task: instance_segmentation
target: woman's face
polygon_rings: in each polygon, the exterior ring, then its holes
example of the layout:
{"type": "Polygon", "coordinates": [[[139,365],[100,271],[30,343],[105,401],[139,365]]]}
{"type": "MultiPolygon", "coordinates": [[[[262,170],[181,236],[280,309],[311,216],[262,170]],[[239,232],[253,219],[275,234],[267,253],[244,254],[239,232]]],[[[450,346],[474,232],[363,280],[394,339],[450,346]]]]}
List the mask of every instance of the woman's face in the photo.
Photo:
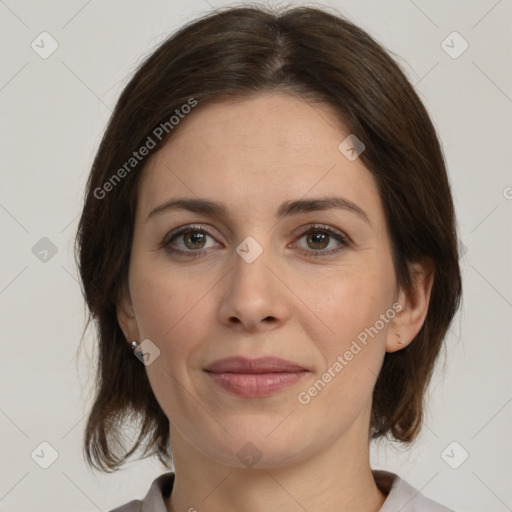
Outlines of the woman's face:
{"type": "Polygon", "coordinates": [[[275,93],[199,106],[183,121],[168,143],[149,160],[140,184],[129,273],[129,295],[117,311],[127,339],[150,340],[161,352],[146,368],[154,394],[170,421],[173,450],[193,447],[195,453],[235,467],[249,466],[259,458],[258,467],[275,467],[301,460],[343,441],[358,449],[367,444],[372,392],[386,350],[395,350],[394,318],[400,308],[389,238],[382,205],[374,179],[360,159],[338,148],[349,134],[325,105],[309,103],[299,97],[275,93]],[[237,356],[251,360],[268,356],[294,363],[298,368],[262,365],[259,376],[242,367],[218,367],[216,372],[204,370],[218,360],[237,356]],[[215,208],[187,208],[187,201],[215,203],[215,208]],[[170,202],[179,199],[183,202],[173,207],[170,202]],[[315,202],[329,198],[331,203],[315,202]],[[185,233],[174,234],[185,227],[185,233]]]}

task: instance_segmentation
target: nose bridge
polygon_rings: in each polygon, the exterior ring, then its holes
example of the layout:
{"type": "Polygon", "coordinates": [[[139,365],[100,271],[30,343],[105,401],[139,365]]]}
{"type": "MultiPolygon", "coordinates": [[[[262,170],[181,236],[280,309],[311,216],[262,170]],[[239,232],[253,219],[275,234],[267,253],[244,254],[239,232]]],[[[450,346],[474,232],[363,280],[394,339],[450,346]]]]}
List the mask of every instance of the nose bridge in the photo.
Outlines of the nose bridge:
{"type": "Polygon", "coordinates": [[[254,303],[265,299],[265,295],[269,294],[271,286],[269,280],[273,277],[267,267],[270,263],[271,255],[270,244],[269,240],[263,241],[261,245],[254,237],[248,236],[236,248],[233,257],[234,270],[230,284],[232,292],[236,294],[240,297],[244,297],[254,303]]]}
{"type": "Polygon", "coordinates": [[[286,315],[286,299],[275,277],[269,268],[275,266],[271,248],[270,237],[261,235],[259,243],[254,237],[246,237],[235,249],[233,256],[233,270],[229,275],[219,311],[222,323],[231,325],[241,323],[248,329],[253,329],[257,326],[267,324],[270,320],[275,323],[283,320],[286,315]]]}

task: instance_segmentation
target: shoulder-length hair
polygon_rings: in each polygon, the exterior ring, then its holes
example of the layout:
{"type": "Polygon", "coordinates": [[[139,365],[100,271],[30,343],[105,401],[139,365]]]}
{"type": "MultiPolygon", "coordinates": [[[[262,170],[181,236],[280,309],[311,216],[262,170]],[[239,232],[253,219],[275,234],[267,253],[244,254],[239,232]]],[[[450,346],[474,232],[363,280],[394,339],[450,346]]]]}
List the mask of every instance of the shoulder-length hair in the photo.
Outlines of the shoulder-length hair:
{"type": "Polygon", "coordinates": [[[85,428],[84,449],[87,463],[103,471],[112,471],[123,465],[138,448],[143,448],[143,456],[156,455],[166,467],[172,458],[169,436],[169,421],[154,396],[143,365],[134,356],[116,319],[116,305],[127,279],[138,183],[148,157],[134,161],[134,152],[148,143],[149,135],[155,144],[153,153],[173,135],[171,116],[184,112],[183,106],[223,97],[242,97],[274,91],[283,91],[329,105],[344,125],[367,146],[360,157],[377,182],[389,228],[397,282],[407,289],[413,285],[407,264],[428,258],[435,274],[427,317],[417,336],[406,348],[386,355],[373,392],[370,438],[389,436],[406,444],[415,439],[421,427],[424,395],[446,332],[460,303],[461,284],[454,210],[444,159],[436,131],[422,102],[394,59],[369,34],[340,16],[318,8],[300,7],[275,11],[259,7],[240,7],[221,10],[189,23],[161,44],[141,65],[120,96],[93,163],[76,240],[78,261],[84,295],[98,334],[98,360],[95,399],[85,428]],[[123,438],[123,425],[128,420],[136,420],[139,436],[127,447],[123,438]]]}

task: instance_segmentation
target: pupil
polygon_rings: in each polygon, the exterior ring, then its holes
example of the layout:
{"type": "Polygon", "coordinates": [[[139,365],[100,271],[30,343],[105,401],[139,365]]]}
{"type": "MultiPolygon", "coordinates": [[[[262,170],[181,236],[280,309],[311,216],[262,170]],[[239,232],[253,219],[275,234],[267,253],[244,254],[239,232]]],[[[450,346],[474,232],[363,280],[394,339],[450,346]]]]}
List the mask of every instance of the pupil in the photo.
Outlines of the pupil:
{"type": "Polygon", "coordinates": [[[197,232],[194,232],[186,234],[185,239],[185,245],[189,248],[196,248],[194,249],[201,248],[204,244],[204,234],[202,233],[197,232]],[[187,242],[191,241],[191,243],[190,244],[187,242]],[[192,245],[192,247],[189,246],[192,245]]]}
{"type": "Polygon", "coordinates": [[[317,246],[312,248],[320,249],[324,248],[328,245],[328,241],[329,235],[321,232],[310,233],[308,242],[311,242],[314,246],[315,244],[317,246]]]}

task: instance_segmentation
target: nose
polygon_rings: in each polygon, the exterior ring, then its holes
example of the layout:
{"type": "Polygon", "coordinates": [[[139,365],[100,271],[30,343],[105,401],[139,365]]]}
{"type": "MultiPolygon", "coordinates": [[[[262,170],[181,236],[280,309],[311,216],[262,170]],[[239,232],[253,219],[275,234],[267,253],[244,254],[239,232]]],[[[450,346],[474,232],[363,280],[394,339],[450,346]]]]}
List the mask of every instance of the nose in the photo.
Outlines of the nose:
{"type": "Polygon", "coordinates": [[[258,258],[250,263],[246,261],[235,252],[233,256],[233,268],[223,281],[224,285],[222,298],[218,310],[219,321],[225,325],[243,331],[255,332],[272,330],[279,327],[285,323],[289,317],[290,313],[287,290],[283,282],[275,276],[279,274],[276,263],[272,261],[266,249],[258,258]]]}

